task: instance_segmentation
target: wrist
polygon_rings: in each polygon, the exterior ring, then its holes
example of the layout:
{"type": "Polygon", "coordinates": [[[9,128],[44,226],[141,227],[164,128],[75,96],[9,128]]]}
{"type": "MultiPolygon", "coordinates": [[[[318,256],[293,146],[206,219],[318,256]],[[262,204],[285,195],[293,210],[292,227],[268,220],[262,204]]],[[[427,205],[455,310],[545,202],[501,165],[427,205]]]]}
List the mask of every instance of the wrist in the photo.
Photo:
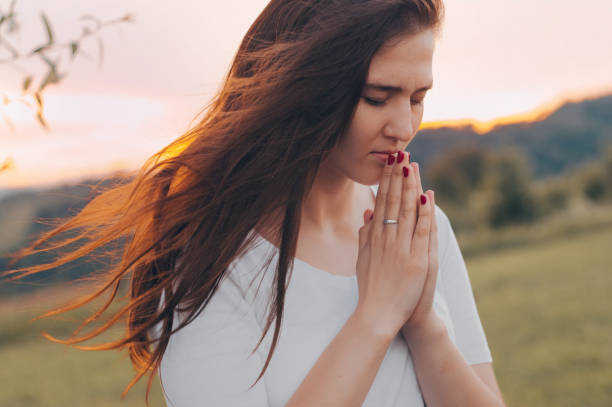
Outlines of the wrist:
{"type": "Polygon", "coordinates": [[[426,317],[417,323],[406,323],[402,328],[402,332],[408,344],[427,343],[431,343],[447,334],[447,330],[446,326],[440,317],[432,310],[426,317]]]}
{"type": "Polygon", "coordinates": [[[355,310],[351,317],[356,320],[361,327],[372,335],[382,340],[392,340],[398,333],[400,327],[392,321],[387,322],[385,318],[378,314],[371,313],[367,308],[358,306],[355,310]]]}

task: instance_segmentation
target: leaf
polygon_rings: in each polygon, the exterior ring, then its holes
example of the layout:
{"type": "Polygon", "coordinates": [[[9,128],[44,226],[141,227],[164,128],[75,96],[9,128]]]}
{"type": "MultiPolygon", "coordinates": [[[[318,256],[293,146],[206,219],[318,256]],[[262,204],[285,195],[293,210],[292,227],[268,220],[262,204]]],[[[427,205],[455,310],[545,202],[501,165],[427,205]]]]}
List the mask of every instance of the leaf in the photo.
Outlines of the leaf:
{"type": "MultiPolygon", "coordinates": [[[[19,58],[19,52],[14,48],[12,46],[5,42],[6,43],[2,44],[12,55],[12,57],[16,59],[19,58]]],[[[0,43],[2,42],[0,37],[0,43]]]]}
{"type": "MultiPolygon", "coordinates": [[[[11,133],[14,133],[16,128],[14,124],[4,112],[2,112],[2,116],[5,123],[11,133]]],[[[10,157],[5,160],[4,164],[0,165],[0,172],[12,168],[12,164],[11,159],[10,157]]]]}
{"type": "Polygon", "coordinates": [[[47,74],[42,83],[39,87],[39,92],[43,90],[47,85],[59,83],[60,79],[61,81],[61,76],[57,74],[55,68],[52,68],[47,74]]]}
{"type": "Polygon", "coordinates": [[[43,115],[42,111],[38,111],[36,115],[36,116],[38,120],[45,129],[47,129],[49,128],[47,123],[43,115]]]}
{"type": "Polygon", "coordinates": [[[42,96],[39,92],[35,92],[34,96],[37,103],[38,107],[36,114],[36,116],[38,120],[45,129],[48,129],[48,126],[43,114],[43,101],[42,96]]]}
{"type": "Polygon", "coordinates": [[[22,89],[24,93],[25,92],[27,91],[32,82],[32,76],[27,76],[24,80],[22,89]]]}
{"type": "Polygon", "coordinates": [[[90,61],[93,61],[93,59],[82,47],[79,51],[79,55],[80,55],[86,59],[90,61]]]}
{"type": "Polygon", "coordinates": [[[43,101],[42,96],[38,91],[34,93],[34,97],[36,101],[38,108],[39,111],[42,110],[43,106],[43,101]]]}
{"type": "Polygon", "coordinates": [[[47,32],[48,40],[48,44],[52,44],[54,42],[53,33],[49,22],[44,12],[41,12],[41,17],[43,21],[43,23],[47,32]]]}
{"type": "Polygon", "coordinates": [[[104,53],[104,48],[103,43],[100,37],[97,37],[98,46],[99,52],[99,67],[101,67],[103,59],[104,53]]]}
{"type": "Polygon", "coordinates": [[[18,31],[19,27],[20,27],[18,23],[14,17],[13,16],[9,16],[11,17],[7,20],[9,21],[8,33],[12,34],[18,31]]]}
{"type": "Polygon", "coordinates": [[[75,55],[77,54],[79,46],[79,43],[75,41],[74,41],[70,43],[71,49],[71,60],[74,59],[75,55]]]}
{"type": "MultiPolygon", "coordinates": [[[[9,156],[5,159],[3,163],[0,164],[0,172],[7,170],[13,169],[14,167],[14,162],[13,158],[9,156]]],[[[8,126],[14,131],[14,126],[11,121],[7,118],[5,114],[3,114],[3,117],[8,126]]]]}
{"type": "Polygon", "coordinates": [[[50,68],[51,69],[55,70],[56,66],[56,62],[51,61],[47,56],[41,53],[39,53],[40,58],[44,60],[44,61],[50,68]]]}

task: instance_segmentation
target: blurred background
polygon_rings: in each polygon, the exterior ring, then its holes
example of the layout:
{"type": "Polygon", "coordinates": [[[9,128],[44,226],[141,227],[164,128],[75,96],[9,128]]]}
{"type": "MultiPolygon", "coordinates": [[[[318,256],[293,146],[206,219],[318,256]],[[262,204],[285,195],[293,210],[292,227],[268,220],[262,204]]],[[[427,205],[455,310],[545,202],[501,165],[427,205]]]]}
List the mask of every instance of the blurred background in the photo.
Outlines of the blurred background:
{"type": "MultiPolygon", "coordinates": [[[[407,149],[422,168],[424,187],[436,190],[436,203],[448,214],[465,258],[482,322],[492,351],[495,371],[508,406],[612,406],[612,318],[609,294],[612,290],[612,39],[612,4],[603,0],[568,1],[446,0],[446,23],[434,57],[434,87],[426,100],[423,126],[407,149]]],[[[73,215],[91,199],[91,186],[133,172],[150,156],[187,130],[219,86],[243,34],[268,1],[262,0],[186,1],[176,4],[110,0],[0,1],[0,270],[6,269],[9,253],[23,246],[56,219],[73,215]]],[[[87,284],[73,282],[105,266],[86,259],[16,284],[0,283],[0,406],[144,405],[145,378],[121,401],[120,394],[134,374],[126,354],[114,352],[85,352],[49,342],[39,335],[44,330],[65,339],[93,307],[30,323],[31,318],[87,290],[87,284]]],[[[50,261],[48,256],[31,256],[16,265],[23,266],[50,261]]],[[[164,406],[157,381],[151,397],[153,406],[164,406]]]]}

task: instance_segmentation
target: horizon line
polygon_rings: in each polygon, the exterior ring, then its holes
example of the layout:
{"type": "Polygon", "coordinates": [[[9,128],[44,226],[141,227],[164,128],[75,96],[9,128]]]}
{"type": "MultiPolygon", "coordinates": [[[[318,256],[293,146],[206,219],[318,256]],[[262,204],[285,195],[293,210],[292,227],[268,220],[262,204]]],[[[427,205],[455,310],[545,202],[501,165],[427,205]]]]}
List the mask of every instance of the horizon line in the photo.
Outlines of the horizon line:
{"type": "Polygon", "coordinates": [[[612,85],[604,88],[600,86],[595,90],[567,91],[535,108],[528,111],[496,117],[490,120],[480,120],[473,118],[463,118],[443,120],[436,120],[423,122],[418,130],[428,129],[433,130],[444,128],[454,128],[471,127],[473,131],[480,135],[488,133],[498,126],[525,123],[533,123],[544,120],[556,111],[566,104],[583,102],[608,96],[612,96],[612,85]]]}

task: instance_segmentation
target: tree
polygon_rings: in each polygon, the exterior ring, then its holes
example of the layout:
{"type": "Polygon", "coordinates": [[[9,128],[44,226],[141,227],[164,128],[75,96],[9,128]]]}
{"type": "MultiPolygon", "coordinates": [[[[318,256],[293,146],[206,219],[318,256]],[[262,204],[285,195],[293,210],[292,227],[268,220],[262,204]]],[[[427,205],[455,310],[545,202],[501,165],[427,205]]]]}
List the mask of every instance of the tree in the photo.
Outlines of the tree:
{"type": "Polygon", "coordinates": [[[612,143],[607,145],[604,153],[603,166],[604,171],[605,175],[605,179],[607,194],[610,197],[612,197],[612,143]]]}
{"type": "Polygon", "coordinates": [[[434,158],[428,167],[426,178],[436,192],[436,199],[443,203],[445,202],[452,205],[464,206],[467,204],[470,193],[482,184],[486,170],[489,165],[491,153],[480,146],[475,144],[467,144],[458,146],[434,158]]]}
{"type": "Polygon", "coordinates": [[[487,173],[487,178],[485,182],[488,193],[488,203],[486,213],[490,227],[496,228],[515,223],[525,223],[533,220],[537,215],[536,201],[530,187],[531,169],[525,155],[515,148],[510,147],[498,151],[490,169],[487,173]]]}
{"type": "Polygon", "coordinates": [[[585,197],[592,201],[597,202],[602,201],[606,196],[608,192],[608,181],[605,166],[603,162],[589,162],[581,167],[578,173],[579,184],[585,197]]]}

